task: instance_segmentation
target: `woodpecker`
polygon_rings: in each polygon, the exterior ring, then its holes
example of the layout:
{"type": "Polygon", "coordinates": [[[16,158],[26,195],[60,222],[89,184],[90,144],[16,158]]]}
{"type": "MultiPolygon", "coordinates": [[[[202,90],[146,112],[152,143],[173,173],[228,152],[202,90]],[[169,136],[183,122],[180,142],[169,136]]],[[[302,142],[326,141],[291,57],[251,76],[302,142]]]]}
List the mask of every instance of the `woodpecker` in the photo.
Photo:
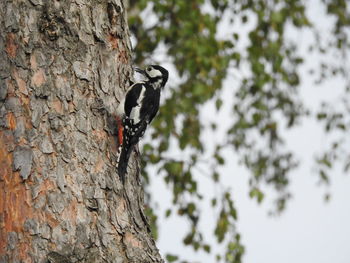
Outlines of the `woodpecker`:
{"type": "Polygon", "coordinates": [[[118,173],[123,183],[124,183],[129,158],[134,146],[137,144],[147,128],[159,110],[160,96],[161,90],[165,85],[168,79],[168,71],[164,68],[158,65],[151,65],[142,70],[137,68],[136,71],[144,76],[146,80],[135,83],[129,87],[124,97],[120,103],[117,110],[118,137],[120,148],[121,146],[118,162],[118,173]]]}

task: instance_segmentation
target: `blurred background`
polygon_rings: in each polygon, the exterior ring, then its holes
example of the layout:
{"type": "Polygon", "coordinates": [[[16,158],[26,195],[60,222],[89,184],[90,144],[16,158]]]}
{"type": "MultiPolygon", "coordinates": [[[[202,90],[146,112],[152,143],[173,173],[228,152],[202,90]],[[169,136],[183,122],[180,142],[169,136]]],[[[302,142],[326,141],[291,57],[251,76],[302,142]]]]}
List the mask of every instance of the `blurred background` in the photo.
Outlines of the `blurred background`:
{"type": "Polygon", "coordinates": [[[147,203],[147,212],[152,224],[152,231],[162,254],[167,262],[242,262],[249,263],[270,262],[350,262],[350,193],[349,189],[350,145],[348,133],[350,128],[349,77],[349,62],[350,6],[346,0],[269,0],[197,0],[191,1],[179,0],[133,1],[128,2],[129,26],[131,30],[135,65],[160,64],[170,71],[170,79],[162,94],[162,108],[142,143],[143,172],[147,203]]]}

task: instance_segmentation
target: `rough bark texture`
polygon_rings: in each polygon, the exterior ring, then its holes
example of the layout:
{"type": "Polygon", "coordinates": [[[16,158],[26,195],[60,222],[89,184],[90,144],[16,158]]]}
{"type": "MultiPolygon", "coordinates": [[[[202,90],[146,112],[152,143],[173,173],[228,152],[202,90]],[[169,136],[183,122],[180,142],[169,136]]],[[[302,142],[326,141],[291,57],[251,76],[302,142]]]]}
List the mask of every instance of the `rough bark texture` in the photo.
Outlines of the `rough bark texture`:
{"type": "Polygon", "coordinates": [[[2,0],[0,6],[0,183],[0,262],[162,262],[149,231],[143,211],[143,194],[140,182],[138,158],[131,158],[131,163],[125,186],[121,184],[115,169],[116,153],[115,121],[111,117],[132,75],[129,34],[123,0],[59,0],[54,1],[34,0],[2,0]]]}

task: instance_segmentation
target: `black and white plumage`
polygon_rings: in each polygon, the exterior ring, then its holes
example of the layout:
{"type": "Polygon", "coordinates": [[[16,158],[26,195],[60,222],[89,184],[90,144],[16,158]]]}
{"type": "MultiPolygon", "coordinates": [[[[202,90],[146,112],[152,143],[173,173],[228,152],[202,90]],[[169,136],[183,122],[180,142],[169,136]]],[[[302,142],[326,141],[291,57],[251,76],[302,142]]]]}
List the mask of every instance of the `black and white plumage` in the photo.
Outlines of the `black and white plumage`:
{"type": "Polygon", "coordinates": [[[160,96],[161,90],[165,85],[168,79],[168,71],[162,67],[157,65],[150,65],[144,70],[136,69],[136,71],[142,74],[147,80],[133,84],[127,91],[125,96],[118,107],[117,111],[118,117],[122,122],[123,130],[123,135],[120,154],[118,160],[118,172],[123,184],[124,182],[129,158],[134,146],[138,143],[139,139],[143,136],[146,129],[157,113],[159,108],[160,96]]]}

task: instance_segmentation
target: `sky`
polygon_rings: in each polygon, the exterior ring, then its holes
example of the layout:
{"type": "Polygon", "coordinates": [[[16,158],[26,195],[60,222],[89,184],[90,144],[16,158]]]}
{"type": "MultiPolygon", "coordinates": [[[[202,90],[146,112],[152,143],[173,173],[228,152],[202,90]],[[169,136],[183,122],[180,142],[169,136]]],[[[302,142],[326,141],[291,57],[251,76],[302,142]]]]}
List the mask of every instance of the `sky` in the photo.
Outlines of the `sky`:
{"type": "MultiPolygon", "coordinates": [[[[233,152],[225,153],[225,160],[232,160],[222,170],[224,185],[231,185],[231,192],[238,212],[237,231],[242,235],[242,243],[245,247],[244,263],[341,263],[350,263],[350,176],[346,175],[339,169],[332,170],[330,187],[319,185],[317,175],[313,170],[315,154],[325,149],[330,140],[316,121],[309,119],[303,122],[299,128],[286,132],[285,138],[290,149],[297,154],[298,158],[301,162],[299,167],[292,173],[291,182],[289,188],[293,196],[288,203],[285,211],[280,216],[270,216],[269,213],[275,192],[267,186],[265,190],[267,197],[261,206],[249,198],[248,175],[247,171],[238,166],[233,152]],[[324,202],[324,193],[331,193],[330,201],[324,202]]],[[[182,245],[182,240],[187,229],[188,225],[184,220],[173,216],[165,220],[163,216],[166,208],[170,207],[172,197],[160,176],[151,179],[151,190],[154,200],[160,201],[157,210],[159,216],[159,238],[157,244],[163,257],[166,253],[177,254],[191,262],[209,263],[214,262],[214,258],[204,253],[194,253],[191,249],[182,245]]],[[[315,87],[314,83],[307,74],[302,74],[301,96],[306,105],[311,109],[316,109],[322,100],[335,101],[340,97],[342,84],[340,80],[336,79],[328,81],[325,85],[315,87]]],[[[230,115],[230,107],[232,96],[232,83],[238,82],[234,75],[230,75],[224,85],[224,95],[226,108],[217,116],[211,106],[205,107],[203,115],[213,118],[221,118],[223,124],[230,115]]],[[[318,4],[318,0],[308,1],[310,15],[322,30],[327,31],[329,23],[324,17],[324,12],[318,4]]],[[[209,207],[204,204],[200,208],[204,218],[200,223],[201,229],[213,228],[216,216],[209,207]]],[[[291,30],[288,37],[300,40],[301,45],[300,50],[304,56],[309,57],[306,48],[310,35],[306,32],[295,32],[291,30]]],[[[198,175],[200,181],[199,190],[205,193],[215,193],[211,181],[198,175]]],[[[223,24],[220,30],[222,35],[226,35],[232,32],[232,28],[228,28],[223,24]]],[[[317,60],[310,56],[305,66],[316,66],[317,60]]],[[[208,239],[215,243],[210,231],[206,231],[208,239]]],[[[214,251],[223,252],[223,248],[217,247],[214,251]]],[[[176,82],[176,77],[169,79],[176,82]]]]}
{"type": "MultiPolygon", "coordinates": [[[[272,216],[268,213],[272,206],[272,198],[276,192],[266,187],[267,198],[261,206],[249,198],[248,173],[242,168],[237,166],[235,162],[231,162],[221,171],[224,177],[225,184],[231,186],[233,198],[238,212],[237,230],[241,235],[246,251],[243,263],[309,263],[313,262],[322,263],[350,263],[350,176],[344,175],[342,171],[336,170],[331,174],[331,185],[327,187],[318,184],[317,174],[312,171],[316,151],[324,148],[327,137],[317,123],[313,121],[308,121],[303,123],[301,127],[288,133],[286,140],[292,150],[296,152],[301,163],[299,168],[293,172],[289,188],[293,196],[288,203],[285,211],[280,216],[272,216]],[[331,193],[330,201],[324,202],[324,193],[331,193]]],[[[175,217],[168,219],[160,216],[159,225],[159,239],[157,244],[162,254],[171,253],[178,254],[191,262],[209,263],[214,262],[214,258],[204,253],[193,253],[192,249],[182,246],[182,240],[188,226],[183,220],[175,217]]],[[[336,98],[335,92],[327,86],[322,88],[319,87],[315,96],[315,87],[310,85],[306,81],[302,87],[301,94],[304,100],[311,108],[316,106],[321,98],[336,98]]],[[[157,211],[162,215],[167,207],[171,205],[171,197],[161,177],[155,177],[152,181],[152,186],[151,190],[154,200],[161,200],[157,211]]],[[[203,206],[201,210],[205,219],[201,224],[202,229],[213,228],[215,216],[210,208],[203,206]]],[[[202,192],[213,193],[212,184],[203,177],[199,186],[202,192]]],[[[232,157],[228,152],[224,159],[228,160],[232,157]]],[[[209,241],[213,239],[208,235],[209,241]]]]}
{"type": "MultiPolygon", "coordinates": [[[[313,262],[322,263],[350,263],[350,176],[344,175],[342,171],[336,170],[331,173],[331,185],[327,187],[318,184],[317,174],[312,171],[316,151],[324,148],[327,138],[320,126],[314,121],[303,122],[301,127],[288,133],[286,140],[293,151],[297,153],[298,158],[301,162],[300,167],[293,172],[289,189],[293,196],[284,212],[278,216],[269,215],[272,203],[273,190],[266,188],[267,199],[260,205],[249,198],[248,173],[234,162],[230,162],[221,172],[227,185],[231,185],[233,198],[238,212],[237,230],[241,235],[246,251],[243,263],[309,263],[313,262]],[[329,192],[332,196],[328,202],[324,202],[324,194],[329,192]]],[[[178,254],[192,262],[210,263],[215,262],[213,258],[204,253],[195,253],[189,248],[183,246],[182,241],[188,225],[181,219],[171,217],[170,220],[160,216],[159,225],[160,225],[158,246],[162,254],[171,253],[178,254]]],[[[161,216],[167,207],[171,205],[171,197],[161,177],[155,177],[152,181],[151,191],[155,200],[161,200],[157,210],[161,216]]],[[[326,87],[317,90],[317,97],[315,93],[315,87],[309,86],[304,83],[301,93],[304,99],[311,107],[319,103],[320,97],[336,97],[333,90],[326,87]]],[[[204,222],[200,223],[203,230],[208,226],[213,228],[215,216],[209,207],[202,207],[204,222]]],[[[200,188],[202,192],[213,193],[212,185],[205,178],[201,180],[200,188]]],[[[233,157],[228,154],[224,158],[228,160],[233,157]]]]}

